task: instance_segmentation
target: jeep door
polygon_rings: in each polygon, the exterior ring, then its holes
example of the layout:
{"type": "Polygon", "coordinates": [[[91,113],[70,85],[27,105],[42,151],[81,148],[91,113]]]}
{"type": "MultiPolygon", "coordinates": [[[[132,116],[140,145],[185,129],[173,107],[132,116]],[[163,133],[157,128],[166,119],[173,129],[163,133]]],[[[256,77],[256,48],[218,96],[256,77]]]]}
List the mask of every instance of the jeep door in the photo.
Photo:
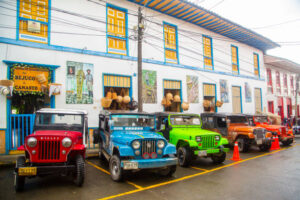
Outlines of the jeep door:
{"type": "Polygon", "coordinates": [[[219,132],[222,136],[223,137],[228,137],[228,129],[227,124],[226,117],[215,117],[215,120],[216,126],[218,130],[217,132],[219,132]]]}
{"type": "Polygon", "coordinates": [[[110,131],[109,122],[109,118],[107,115],[104,119],[104,127],[103,131],[104,135],[103,141],[104,147],[106,151],[109,151],[110,139],[110,131]]]}

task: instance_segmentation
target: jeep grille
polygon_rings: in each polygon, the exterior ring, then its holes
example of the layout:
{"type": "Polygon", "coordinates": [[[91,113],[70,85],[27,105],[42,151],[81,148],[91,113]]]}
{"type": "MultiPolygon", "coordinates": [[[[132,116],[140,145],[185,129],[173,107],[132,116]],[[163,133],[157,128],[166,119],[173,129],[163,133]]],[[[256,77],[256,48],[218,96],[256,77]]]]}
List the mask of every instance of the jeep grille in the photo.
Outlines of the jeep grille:
{"type": "Polygon", "coordinates": [[[214,135],[212,136],[201,136],[202,141],[201,141],[203,149],[204,148],[213,148],[215,146],[214,143],[215,142],[214,139],[215,136],[214,135]]]}
{"type": "Polygon", "coordinates": [[[254,131],[254,135],[255,134],[257,139],[261,139],[264,138],[264,129],[255,129],[254,131]]]}
{"type": "Polygon", "coordinates": [[[59,160],[60,158],[60,141],[39,141],[38,143],[39,147],[39,151],[38,158],[40,160],[59,160]]]}
{"type": "Polygon", "coordinates": [[[141,152],[142,154],[140,155],[144,155],[144,153],[146,153],[150,154],[154,152],[156,153],[156,141],[154,140],[142,140],[141,143],[142,144],[141,147],[141,152]]]}

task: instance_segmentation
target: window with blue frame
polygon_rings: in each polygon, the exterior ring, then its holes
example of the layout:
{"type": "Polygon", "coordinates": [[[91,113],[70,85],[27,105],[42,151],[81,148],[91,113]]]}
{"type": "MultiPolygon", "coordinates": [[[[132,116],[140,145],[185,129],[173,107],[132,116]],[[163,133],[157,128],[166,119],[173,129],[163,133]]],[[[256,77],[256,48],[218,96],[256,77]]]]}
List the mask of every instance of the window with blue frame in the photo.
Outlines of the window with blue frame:
{"type": "Polygon", "coordinates": [[[239,66],[238,53],[238,49],[237,47],[232,45],[231,47],[232,61],[232,70],[233,74],[234,74],[238,75],[239,73],[239,66]]]}
{"type": "Polygon", "coordinates": [[[210,37],[204,36],[203,37],[203,43],[204,55],[203,53],[204,57],[204,68],[209,70],[213,70],[213,60],[212,43],[212,39],[210,37]]]}
{"type": "Polygon", "coordinates": [[[128,46],[127,42],[127,11],[124,9],[118,8],[114,6],[110,5],[107,5],[107,42],[108,50],[107,48],[108,53],[118,54],[123,55],[127,55],[128,48],[126,47],[128,46]]]}
{"type": "Polygon", "coordinates": [[[18,0],[17,4],[18,8],[17,33],[17,38],[20,40],[49,44],[49,37],[50,33],[49,32],[50,28],[49,19],[50,21],[49,12],[49,8],[50,0],[18,0]]]}
{"type": "Polygon", "coordinates": [[[168,63],[174,63],[178,64],[178,53],[177,34],[177,27],[169,24],[164,23],[164,35],[165,57],[165,61],[168,63]]]}
{"type": "Polygon", "coordinates": [[[255,53],[253,54],[254,62],[254,75],[258,77],[260,77],[259,66],[259,57],[257,53],[255,53]]]}

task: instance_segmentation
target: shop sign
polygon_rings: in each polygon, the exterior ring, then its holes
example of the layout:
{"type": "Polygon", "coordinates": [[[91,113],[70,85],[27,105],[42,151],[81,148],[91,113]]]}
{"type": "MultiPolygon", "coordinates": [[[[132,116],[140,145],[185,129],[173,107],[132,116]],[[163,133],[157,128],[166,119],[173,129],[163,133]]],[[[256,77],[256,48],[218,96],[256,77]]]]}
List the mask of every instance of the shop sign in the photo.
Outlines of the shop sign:
{"type": "Polygon", "coordinates": [[[13,72],[14,73],[13,77],[14,85],[14,90],[16,91],[20,91],[25,92],[23,91],[32,92],[41,92],[41,85],[38,81],[36,77],[37,75],[44,74],[46,81],[46,82],[42,84],[47,85],[48,85],[48,82],[49,70],[40,68],[26,68],[16,67],[13,72]]]}

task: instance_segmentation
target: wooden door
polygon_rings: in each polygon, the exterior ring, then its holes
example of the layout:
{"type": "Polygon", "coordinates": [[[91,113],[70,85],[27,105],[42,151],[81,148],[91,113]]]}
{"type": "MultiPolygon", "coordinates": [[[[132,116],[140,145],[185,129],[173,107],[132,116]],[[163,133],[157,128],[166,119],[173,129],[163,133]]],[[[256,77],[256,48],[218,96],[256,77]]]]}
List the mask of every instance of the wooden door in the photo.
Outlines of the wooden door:
{"type": "Polygon", "coordinates": [[[232,86],[232,99],[233,113],[240,113],[242,112],[241,103],[241,88],[237,86],[232,86]]]}
{"type": "Polygon", "coordinates": [[[258,113],[262,113],[262,102],[261,93],[261,89],[259,88],[255,88],[254,95],[255,93],[255,112],[258,113]]]}

